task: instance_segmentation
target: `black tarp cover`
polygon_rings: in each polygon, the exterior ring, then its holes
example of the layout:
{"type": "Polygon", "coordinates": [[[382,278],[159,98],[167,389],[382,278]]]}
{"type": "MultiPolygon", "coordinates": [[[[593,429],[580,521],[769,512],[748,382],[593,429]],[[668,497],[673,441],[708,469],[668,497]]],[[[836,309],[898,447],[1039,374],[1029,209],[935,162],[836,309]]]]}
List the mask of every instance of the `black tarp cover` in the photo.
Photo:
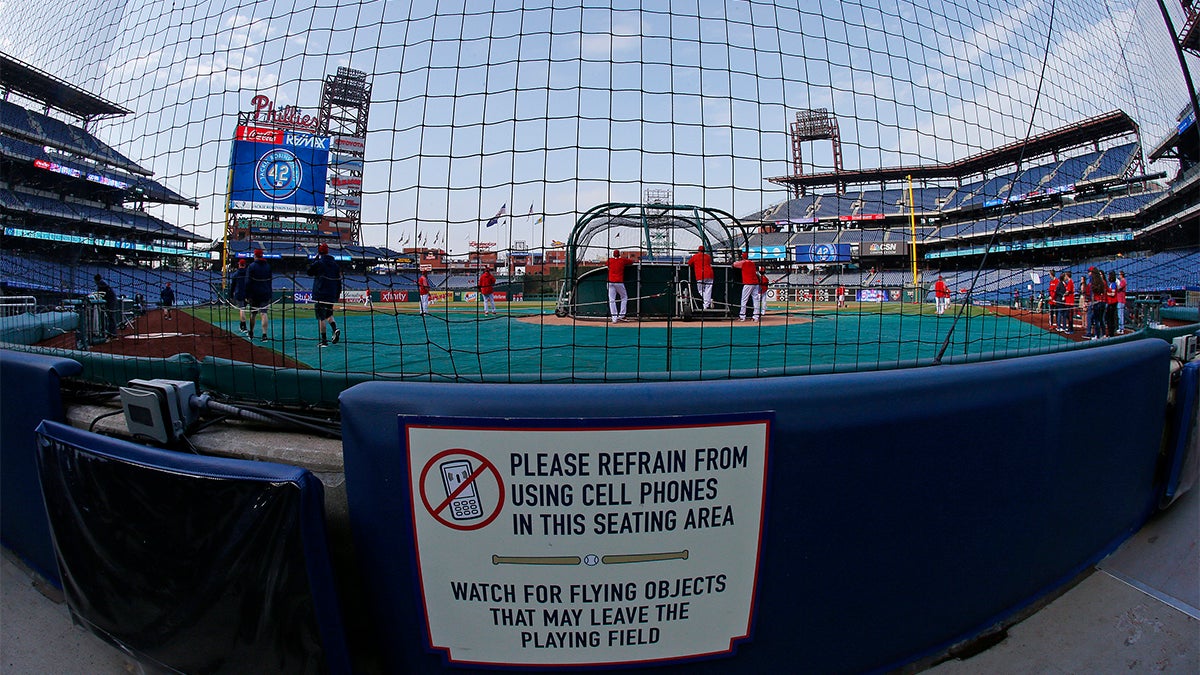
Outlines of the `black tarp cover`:
{"type": "Polygon", "coordinates": [[[185,673],[302,673],[341,672],[346,661],[336,601],[310,587],[310,557],[316,557],[316,582],[330,585],[327,548],[306,538],[324,535],[320,482],[307,470],[274,464],[189,455],[137,445],[49,422],[39,427],[39,469],[65,593],[73,616],[89,629],[150,666],[185,673]]]}

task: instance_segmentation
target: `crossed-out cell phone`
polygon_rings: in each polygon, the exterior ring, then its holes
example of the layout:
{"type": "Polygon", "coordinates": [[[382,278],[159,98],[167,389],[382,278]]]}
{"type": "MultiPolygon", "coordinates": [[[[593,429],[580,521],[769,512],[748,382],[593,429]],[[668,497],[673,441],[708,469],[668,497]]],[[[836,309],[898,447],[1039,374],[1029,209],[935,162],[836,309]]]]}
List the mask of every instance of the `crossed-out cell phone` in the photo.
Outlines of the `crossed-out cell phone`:
{"type": "MultiPolygon", "coordinates": [[[[449,506],[452,518],[456,520],[471,520],[482,516],[482,506],[473,480],[450,502],[449,506]]],[[[447,497],[454,493],[470,476],[472,472],[470,460],[455,460],[442,463],[439,467],[442,475],[447,497]]]]}

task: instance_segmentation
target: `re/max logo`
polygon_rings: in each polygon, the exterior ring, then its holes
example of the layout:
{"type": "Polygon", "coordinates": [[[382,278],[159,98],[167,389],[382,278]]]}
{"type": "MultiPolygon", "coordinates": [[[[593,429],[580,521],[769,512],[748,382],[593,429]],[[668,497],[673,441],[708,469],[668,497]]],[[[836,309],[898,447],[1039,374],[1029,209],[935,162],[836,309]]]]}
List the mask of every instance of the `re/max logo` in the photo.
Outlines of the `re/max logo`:
{"type": "Polygon", "coordinates": [[[284,144],[289,146],[322,150],[328,150],[330,142],[329,137],[320,136],[292,131],[284,131],[284,144]]]}

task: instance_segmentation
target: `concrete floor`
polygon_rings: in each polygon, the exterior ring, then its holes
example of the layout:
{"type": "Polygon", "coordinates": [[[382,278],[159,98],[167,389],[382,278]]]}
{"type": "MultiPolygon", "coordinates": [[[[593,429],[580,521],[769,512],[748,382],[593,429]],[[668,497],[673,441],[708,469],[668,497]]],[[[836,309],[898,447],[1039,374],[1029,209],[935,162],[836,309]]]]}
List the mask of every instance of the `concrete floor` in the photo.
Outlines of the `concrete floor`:
{"type": "MultiPolygon", "coordinates": [[[[1200,497],[1194,489],[1152,520],[1077,585],[1023,621],[1010,627],[1001,642],[965,660],[949,659],[924,671],[940,675],[1030,673],[1200,673],[1200,497]]],[[[38,590],[30,573],[6,551],[3,555],[0,612],[0,670],[5,674],[105,675],[142,672],[136,662],[71,622],[66,606],[38,590]]]]}

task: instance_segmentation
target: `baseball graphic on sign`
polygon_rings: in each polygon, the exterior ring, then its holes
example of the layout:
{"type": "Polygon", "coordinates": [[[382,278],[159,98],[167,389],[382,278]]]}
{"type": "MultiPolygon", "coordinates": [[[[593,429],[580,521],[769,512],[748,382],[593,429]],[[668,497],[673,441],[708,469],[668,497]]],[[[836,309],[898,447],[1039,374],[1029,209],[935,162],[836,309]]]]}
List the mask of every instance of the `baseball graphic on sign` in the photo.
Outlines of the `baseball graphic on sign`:
{"type": "Polygon", "coordinates": [[[270,199],[277,200],[285,199],[293,195],[299,188],[302,177],[302,168],[299,159],[289,150],[278,148],[265,153],[258,161],[255,168],[255,182],[259,191],[270,199]]]}

